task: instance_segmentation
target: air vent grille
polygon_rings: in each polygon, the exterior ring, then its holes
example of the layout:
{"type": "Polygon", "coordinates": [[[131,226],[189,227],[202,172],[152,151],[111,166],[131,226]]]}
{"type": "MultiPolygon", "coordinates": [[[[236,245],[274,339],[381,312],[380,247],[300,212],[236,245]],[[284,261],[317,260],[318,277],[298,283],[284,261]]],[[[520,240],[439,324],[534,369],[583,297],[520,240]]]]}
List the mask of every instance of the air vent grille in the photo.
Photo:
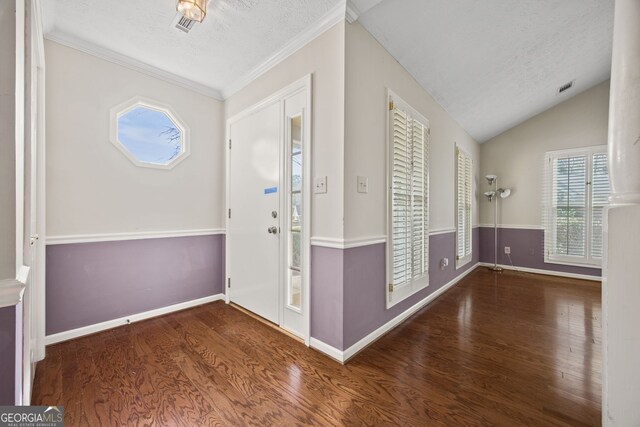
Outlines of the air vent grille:
{"type": "Polygon", "coordinates": [[[182,14],[178,13],[175,18],[173,24],[176,28],[186,33],[188,33],[194,26],[196,22],[185,17],[182,14]]]}
{"type": "Polygon", "coordinates": [[[562,93],[572,88],[574,84],[575,81],[573,80],[559,87],[557,91],[558,94],[562,93]]]}

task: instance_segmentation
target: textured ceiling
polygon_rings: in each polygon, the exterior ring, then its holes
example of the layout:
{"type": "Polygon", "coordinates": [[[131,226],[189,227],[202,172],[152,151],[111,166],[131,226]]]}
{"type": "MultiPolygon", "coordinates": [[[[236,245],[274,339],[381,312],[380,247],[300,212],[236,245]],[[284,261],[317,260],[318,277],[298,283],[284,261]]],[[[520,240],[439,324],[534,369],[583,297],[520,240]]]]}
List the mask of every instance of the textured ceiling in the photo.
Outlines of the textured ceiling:
{"type": "Polygon", "coordinates": [[[44,0],[43,7],[45,33],[59,38],[80,40],[85,45],[92,45],[115,52],[190,80],[213,89],[222,90],[279,50],[284,45],[317,21],[334,6],[338,4],[340,0],[215,0],[210,2],[207,16],[202,24],[197,24],[188,35],[170,26],[176,14],[174,0],[44,0]]]}
{"type": "MultiPolygon", "coordinates": [[[[483,142],[609,77],[610,67],[614,0],[449,0],[351,0],[350,5],[360,13],[359,21],[477,141],[483,142]],[[575,79],[574,87],[560,96],[556,93],[558,86],[575,79]]],[[[319,20],[342,0],[211,0],[205,21],[186,34],[170,26],[175,16],[175,0],[47,0],[42,2],[46,33],[54,39],[77,40],[83,45],[111,51],[223,93],[227,92],[254,69],[319,20]]]]}
{"type": "Polygon", "coordinates": [[[477,141],[483,142],[564,100],[608,78],[610,71],[614,0],[540,0],[530,1],[498,0],[382,0],[360,16],[359,21],[477,141]],[[560,95],[555,93],[561,85],[575,79],[574,87],[560,95]]]}

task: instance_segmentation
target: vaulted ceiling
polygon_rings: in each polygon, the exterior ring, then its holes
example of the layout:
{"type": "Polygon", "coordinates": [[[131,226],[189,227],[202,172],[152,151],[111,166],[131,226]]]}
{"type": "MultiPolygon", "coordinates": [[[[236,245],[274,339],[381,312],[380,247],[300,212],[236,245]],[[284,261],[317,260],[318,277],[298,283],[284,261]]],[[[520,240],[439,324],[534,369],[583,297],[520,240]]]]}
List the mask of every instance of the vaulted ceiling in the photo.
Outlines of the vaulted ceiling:
{"type": "MultiPolygon", "coordinates": [[[[477,141],[483,142],[536,114],[608,78],[610,69],[613,15],[613,0],[538,0],[534,1],[494,0],[349,0],[348,11],[358,16],[358,20],[477,141]],[[570,81],[574,81],[574,87],[558,96],[557,88],[570,81]]],[[[211,0],[206,20],[186,34],[170,25],[175,17],[175,0],[47,0],[42,2],[46,36],[50,39],[141,66],[191,83],[206,92],[222,98],[239,88],[247,78],[259,72],[265,62],[278,57],[279,52],[344,7],[344,0],[211,0]]]]}

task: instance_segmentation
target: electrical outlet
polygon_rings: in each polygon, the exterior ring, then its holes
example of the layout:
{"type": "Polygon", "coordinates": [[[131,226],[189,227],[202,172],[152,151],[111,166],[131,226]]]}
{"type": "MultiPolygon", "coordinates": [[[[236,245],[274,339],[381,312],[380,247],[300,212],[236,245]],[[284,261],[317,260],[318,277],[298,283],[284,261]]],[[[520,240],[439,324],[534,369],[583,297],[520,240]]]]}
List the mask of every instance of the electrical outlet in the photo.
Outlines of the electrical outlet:
{"type": "Polygon", "coordinates": [[[440,263],[440,267],[443,271],[449,264],[449,262],[448,258],[443,258],[440,263]]]}
{"type": "Polygon", "coordinates": [[[327,193],[327,177],[325,176],[323,177],[319,177],[315,178],[314,182],[314,186],[313,193],[316,194],[322,194],[327,193]]]}
{"type": "Polygon", "coordinates": [[[505,254],[509,254],[511,253],[511,249],[510,246],[505,246],[504,249],[505,254]]]}

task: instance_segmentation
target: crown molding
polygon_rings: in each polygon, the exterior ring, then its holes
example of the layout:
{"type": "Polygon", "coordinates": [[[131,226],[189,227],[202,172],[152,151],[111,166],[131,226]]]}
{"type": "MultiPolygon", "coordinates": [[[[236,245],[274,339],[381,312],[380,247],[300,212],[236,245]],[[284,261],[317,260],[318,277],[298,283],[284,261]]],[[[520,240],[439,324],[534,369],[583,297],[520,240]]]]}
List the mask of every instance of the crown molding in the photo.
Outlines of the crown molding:
{"type": "Polygon", "coordinates": [[[346,3],[345,17],[347,22],[351,24],[357,21],[358,18],[360,14],[358,7],[354,4],[352,0],[347,0],[346,3]]]}
{"type": "Polygon", "coordinates": [[[338,23],[345,19],[347,5],[346,0],[342,0],[311,26],[301,33],[292,39],[279,50],[246,74],[233,82],[222,90],[222,95],[225,100],[239,91],[264,74],[338,23]]]}
{"type": "Polygon", "coordinates": [[[210,97],[220,101],[224,100],[220,91],[202,84],[161,69],[138,60],[73,36],[54,30],[45,34],[44,38],[54,42],[80,51],[97,57],[110,62],[142,73],[210,97]]]}

